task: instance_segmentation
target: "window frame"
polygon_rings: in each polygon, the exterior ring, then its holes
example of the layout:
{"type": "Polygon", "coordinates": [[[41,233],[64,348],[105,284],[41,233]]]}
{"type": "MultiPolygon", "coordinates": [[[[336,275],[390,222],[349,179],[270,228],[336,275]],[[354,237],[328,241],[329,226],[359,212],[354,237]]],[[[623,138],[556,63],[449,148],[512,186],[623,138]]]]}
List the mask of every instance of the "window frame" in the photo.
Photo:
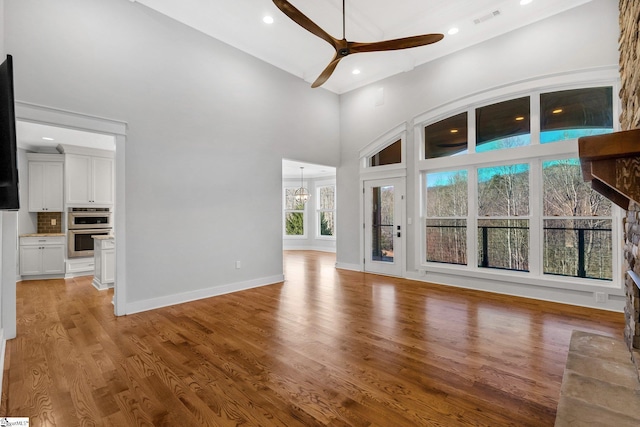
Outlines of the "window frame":
{"type": "MultiPolygon", "coordinates": [[[[613,205],[611,215],[612,231],[612,281],[594,279],[543,274],[543,220],[542,203],[533,202],[542,200],[542,162],[547,160],[578,157],[578,139],[565,140],[540,144],[540,93],[595,87],[611,86],[614,95],[613,116],[618,117],[619,103],[614,99],[619,86],[615,79],[600,79],[589,82],[558,84],[555,78],[549,78],[553,84],[536,86],[536,90],[515,90],[510,92],[508,88],[477,94],[465,100],[460,100],[425,113],[414,120],[416,187],[416,217],[421,219],[415,222],[420,229],[415,245],[416,267],[421,275],[430,273],[451,275],[528,285],[583,291],[589,287],[605,288],[613,292],[621,289],[622,273],[617,266],[621,265],[621,232],[619,224],[623,215],[623,210],[613,205]],[[530,171],[529,181],[530,189],[529,236],[529,272],[493,270],[478,267],[478,219],[476,201],[477,189],[473,183],[477,183],[477,168],[508,163],[529,163],[530,171]],[[426,173],[454,170],[467,169],[469,186],[467,232],[467,265],[426,262],[426,173]],[[480,153],[476,152],[475,109],[529,95],[531,104],[530,115],[531,145],[480,153]],[[468,154],[432,159],[424,159],[424,127],[465,111],[468,118],[468,154]]],[[[620,124],[614,123],[614,132],[618,130],[620,124]]]]}
{"type": "Polygon", "coordinates": [[[378,138],[359,152],[360,166],[360,176],[377,176],[387,174],[395,174],[405,170],[407,166],[407,128],[406,123],[403,123],[378,138]],[[384,149],[398,141],[400,139],[401,149],[401,163],[377,166],[370,166],[370,158],[384,149]]]}
{"type": "Polygon", "coordinates": [[[336,228],[337,212],[336,208],[337,196],[337,187],[335,181],[331,180],[332,181],[317,181],[315,189],[316,211],[315,220],[316,228],[315,226],[316,239],[323,240],[336,240],[337,226],[336,228]],[[333,213],[334,221],[334,234],[330,236],[321,235],[321,212],[329,212],[333,213]],[[320,209],[320,190],[327,187],[333,187],[334,192],[333,209],[320,209]]]}
{"type": "Polygon", "coordinates": [[[476,238],[475,242],[476,260],[475,266],[479,269],[485,270],[489,269],[513,272],[514,273],[527,273],[531,271],[531,262],[532,258],[531,243],[532,222],[531,221],[532,214],[531,191],[532,186],[531,171],[532,166],[530,162],[524,162],[515,161],[511,162],[505,162],[494,164],[476,165],[474,170],[476,179],[472,185],[474,186],[475,210],[473,213],[468,213],[473,217],[475,224],[476,238]],[[527,215],[480,215],[478,202],[479,194],[479,178],[478,169],[501,167],[509,167],[523,164],[527,165],[529,192],[527,203],[527,215]],[[527,256],[527,263],[530,269],[524,270],[510,269],[492,266],[481,266],[480,264],[478,243],[480,222],[483,220],[520,220],[527,221],[528,227],[528,240],[529,250],[527,256]]]}
{"type": "Polygon", "coordinates": [[[441,264],[444,265],[452,265],[467,266],[469,262],[469,220],[470,216],[469,211],[469,189],[470,185],[469,178],[469,171],[465,168],[460,168],[462,169],[437,171],[434,173],[455,173],[464,172],[467,181],[466,202],[467,204],[466,215],[455,215],[455,214],[446,216],[434,215],[430,216],[428,213],[428,206],[427,208],[428,199],[426,191],[428,191],[428,175],[433,172],[423,172],[421,180],[425,188],[425,194],[422,201],[424,210],[424,225],[423,229],[424,235],[424,254],[421,258],[424,262],[441,264]],[[465,221],[465,232],[466,248],[467,250],[465,263],[449,263],[442,261],[427,261],[427,222],[431,220],[439,221],[440,220],[465,221]]]}
{"type": "MultiPolygon", "coordinates": [[[[287,190],[292,190],[294,191],[301,187],[297,186],[286,185],[283,187],[282,198],[282,208],[283,212],[282,219],[282,233],[284,239],[293,239],[291,240],[307,239],[309,235],[308,230],[308,218],[307,209],[309,202],[305,203],[303,210],[297,209],[287,209],[287,190]],[[286,231],[286,227],[287,215],[289,213],[297,213],[295,212],[302,213],[303,219],[303,235],[288,235],[286,231]]],[[[306,181],[302,185],[308,188],[306,181]]]]}
{"type": "MultiPolygon", "coordinates": [[[[560,217],[545,215],[543,205],[540,206],[540,217],[539,221],[540,239],[540,250],[539,254],[541,274],[545,276],[556,276],[560,278],[576,279],[581,280],[588,280],[594,283],[605,283],[610,282],[606,279],[590,278],[581,278],[577,276],[567,276],[551,273],[544,272],[544,251],[545,247],[544,240],[544,221],[551,219],[571,219],[575,220],[592,219],[599,219],[611,221],[612,245],[612,281],[616,280],[615,256],[616,252],[616,241],[622,240],[618,237],[616,239],[616,230],[618,230],[615,224],[618,220],[621,221],[621,209],[616,206],[612,201],[611,204],[611,214],[607,216],[603,215],[593,216],[576,216],[570,217],[564,216],[560,217]]],[[[578,156],[564,156],[560,158],[554,158],[548,157],[539,159],[540,167],[539,166],[540,180],[540,191],[544,193],[544,179],[543,166],[546,161],[567,160],[575,158],[578,156]]]]}

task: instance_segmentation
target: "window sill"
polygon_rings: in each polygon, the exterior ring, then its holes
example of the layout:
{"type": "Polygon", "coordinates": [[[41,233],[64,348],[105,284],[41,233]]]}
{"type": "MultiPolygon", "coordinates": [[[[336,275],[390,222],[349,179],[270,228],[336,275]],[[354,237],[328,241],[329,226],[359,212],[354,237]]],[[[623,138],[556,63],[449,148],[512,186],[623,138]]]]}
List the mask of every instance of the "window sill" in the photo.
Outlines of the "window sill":
{"type": "Polygon", "coordinates": [[[468,278],[474,278],[532,286],[566,290],[573,291],[586,292],[605,291],[609,294],[614,295],[624,296],[624,292],[621,281],[616,282],[615,279],[611,281],[592,279],[585,279],[573,277],[549,275],[535,276],[529,272],[525,272],[476,268],[465,266],[448,266],[429,263],[420,265],[418,269],[421,273],[425,271],[425,277],[428,277],[430,273],[468,278]]]}

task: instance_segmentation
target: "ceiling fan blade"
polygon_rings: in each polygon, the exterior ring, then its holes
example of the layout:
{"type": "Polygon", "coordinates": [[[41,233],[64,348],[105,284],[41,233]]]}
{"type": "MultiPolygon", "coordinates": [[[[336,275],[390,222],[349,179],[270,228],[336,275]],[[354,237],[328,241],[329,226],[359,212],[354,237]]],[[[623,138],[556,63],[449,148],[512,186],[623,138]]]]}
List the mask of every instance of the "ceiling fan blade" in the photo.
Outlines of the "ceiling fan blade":
{"type": "Polygon", "coordinates": [[[353,42],[349,42],[348,45],[350,53],[376,52],[381,51],[398,50],[422,46],[438,42],[444,38],[444,34],[428,34],[402,38],[376,42],[365,43],[353,42]]]}
{"type": "Polygon", "coordinates": [[[327,81],[334,71],[339,62],[343,57],[336,53],[333,60],[332,60],[319,76],[313,83],[311,86],[313,88],[319,87],[327,81]]]}
{"type": "Polygon", "coordinates": [[[286,0],[273,0],[274,4],[285,14],[291,19],[305,29],[315,35],[326,41],[330,44],[335,47],[336,43],[336,39],[330,35],[286,0]]]}

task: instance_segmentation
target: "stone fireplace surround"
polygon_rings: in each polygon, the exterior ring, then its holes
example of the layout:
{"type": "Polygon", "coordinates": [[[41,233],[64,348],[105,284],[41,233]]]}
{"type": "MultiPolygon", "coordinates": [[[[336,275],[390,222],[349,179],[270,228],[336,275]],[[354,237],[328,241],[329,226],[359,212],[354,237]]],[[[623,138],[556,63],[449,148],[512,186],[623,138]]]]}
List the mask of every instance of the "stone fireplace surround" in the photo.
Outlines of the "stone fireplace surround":
{"type": "MultiPolygon", "coordinates": [[[[621,88],[620,92],[621,108],[620,122],[622,131],[640,128],[640,49],[640,2],[636,0],[619,0],[620,13],[619,18],[620,29],[619,48],[621,88]]],[[[626,322],[625,333],[625,341],[629,347],[636,362],[636,366],[640,366],[640,291],[633,279],[633,274],[626,273],[625,278],[625,291],[626,295],[625,318],[626,322]]],[[[630,201],[624,223],[624,271],[634,272],[636,276],[640,276],[640,205],[636,201],[630,201]]],[[[635,184],[640,178],[640,158],[636,158],[626,164],[623,175],[635,177],[635,184]]]]}
{"type": "Polygon", "coordinates": [[[590,154],[596,157],[583,159],[583,137],[579,141],[584,178],[592,181],[592,187],[606,196],[627,211],[624,221],[624,259],[622,267],[625,273],[624,286],[626,295],[624,340],[577,331],[573,332],[562,384],[556,419],[555,427],[587,425],[640,426],[640,78],[640,0],[619,0],[619,65],[621,85],[619,96],[621,104],[620,125],[622,131],[592,142],[590,154]]]}
{"type": "Polygon", "coordinates": [[[623,258],[624,286],[626,298],[625,309],[625,341],[640,367],[640,198],[640,0],[619,0],[619,57],[621,113],[619,117],[621,132],[579,139],[579,147],[583,177],[591,182],[593,188],[627,211],[623,221],[624,239],[623,258]]]}

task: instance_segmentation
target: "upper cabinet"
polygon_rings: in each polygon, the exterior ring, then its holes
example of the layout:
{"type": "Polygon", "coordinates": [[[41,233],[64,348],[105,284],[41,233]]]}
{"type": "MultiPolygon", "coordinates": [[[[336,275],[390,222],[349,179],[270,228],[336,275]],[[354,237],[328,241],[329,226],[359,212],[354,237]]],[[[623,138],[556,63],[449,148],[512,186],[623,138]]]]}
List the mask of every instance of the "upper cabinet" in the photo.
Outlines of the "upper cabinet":
{"type": "Polygon", "coordinates": [[[74,154],[65,154],[65,161],[66,193],[66,201],[67,205],[86,206],[114,205],[114,163],[113,158],[74,154]]]}
{"type": "Polygon", "coordinates": [[[28,161],[28,179],[29,195],[28,208],[30,212],[63,212],[63,156],[59,155],[41,154],[34,154],[30,153],[27,155],[28,161]]]}
{"type": "Polygon", "coordinates": [[[110,207],[114,204],[114,192],[114,152],[112,151],[65,145],[58,145],[57,148],[59,152],[64,154],[65,200],[66,205],[77,207],[87,207],[91,206],[110,207]]]}

